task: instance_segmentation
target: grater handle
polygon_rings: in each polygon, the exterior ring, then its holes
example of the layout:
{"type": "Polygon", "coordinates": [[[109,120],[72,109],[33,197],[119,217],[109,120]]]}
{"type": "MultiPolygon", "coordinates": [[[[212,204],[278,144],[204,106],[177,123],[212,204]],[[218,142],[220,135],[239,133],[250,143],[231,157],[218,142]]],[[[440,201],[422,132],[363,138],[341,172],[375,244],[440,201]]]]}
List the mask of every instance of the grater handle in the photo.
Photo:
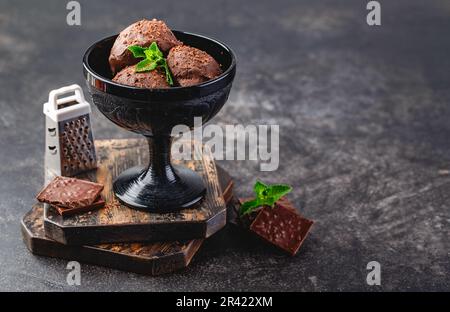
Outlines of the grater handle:
{"type": "Polygon", "coordinates": [[[56,110],[58,109],[58,97],[64,94],[73,92],[78,103],[82,103],[86,101],[85,100],[83,92],[80,86],[76,84],[71,85],[67,86],[54,90],[52,90],[49,94],[49,100],[48,102],[53,109],[56,110]]]}

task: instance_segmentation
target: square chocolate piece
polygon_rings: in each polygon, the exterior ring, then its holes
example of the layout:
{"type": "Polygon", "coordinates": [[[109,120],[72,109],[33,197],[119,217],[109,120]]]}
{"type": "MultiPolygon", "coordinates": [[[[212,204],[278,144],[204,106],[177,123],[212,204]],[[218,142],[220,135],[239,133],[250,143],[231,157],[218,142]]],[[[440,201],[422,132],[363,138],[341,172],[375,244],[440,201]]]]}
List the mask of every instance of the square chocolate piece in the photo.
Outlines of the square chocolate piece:
{"type": "Polygon", "coordinates": [[[93,204],[103,189],[103,185],[89,181],[66,177],[56,176],[37,196],[37,201],[44,202],[59,207],[70,208],[70,209],[88,206],[93,204]]]}
{"type": "MultiPolygon", "coordinates": [[[[233,206],[234,208],[234,219],[230,221],[236,225],[244,226],[242,227],[249,229],[251,224],[255,219],[260,211],[264,207],[259,207],[254,210],[249,214],[239,217],[239,213],[240,207],[244,202],[255,199],[250,197],[248,198],[239,198],[238,204],[233,206]]],[[[276,204],[281,205],[290,210],[298,214],[297,210],[291,202],[284,196],[277,201],[276,204]]]]}
{"type": "Polygon", "coordinates": [[[105,205],[105,201],[100,195],[95,202],[93,204],[81,207],[73,208],[69,208],[58,206],[53,206],[57,211],[60,215],[64,217],[69,216],[76,214],[83,213],[94,210],[100,208],[101,208],[105,205]]]}
{"type": "Polygon", "coordinates": [[[284,205],[277,202],[274,208],[264,206],[259,212],[257,216],[250,226],[250,230],[272,244],[284,250],[292,255],[296,254],[307,235],[311,227],[314,222],[299,215],[294,209],[288,205],[284,205]]]}

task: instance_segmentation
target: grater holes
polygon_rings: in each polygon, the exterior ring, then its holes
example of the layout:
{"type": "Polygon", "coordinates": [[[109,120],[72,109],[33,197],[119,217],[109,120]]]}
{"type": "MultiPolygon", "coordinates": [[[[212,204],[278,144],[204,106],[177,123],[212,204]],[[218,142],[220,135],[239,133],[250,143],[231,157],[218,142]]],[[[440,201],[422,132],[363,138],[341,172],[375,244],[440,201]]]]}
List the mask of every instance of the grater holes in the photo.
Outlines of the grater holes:
{"type": "Polygon", "coordinates": [[[94,143],[90,135],[91,128],[89,122],[89,116],[81,116],[71,120],[67,120],[60,128],[64,127],[65,130],[60,132],[61,133],[60,140],[61,144],[64,144],[64,157],[62,166],[69,176],[85,170],[96,167],[95,156],[95,151],[90,151],[94,147],[94,143]]]}

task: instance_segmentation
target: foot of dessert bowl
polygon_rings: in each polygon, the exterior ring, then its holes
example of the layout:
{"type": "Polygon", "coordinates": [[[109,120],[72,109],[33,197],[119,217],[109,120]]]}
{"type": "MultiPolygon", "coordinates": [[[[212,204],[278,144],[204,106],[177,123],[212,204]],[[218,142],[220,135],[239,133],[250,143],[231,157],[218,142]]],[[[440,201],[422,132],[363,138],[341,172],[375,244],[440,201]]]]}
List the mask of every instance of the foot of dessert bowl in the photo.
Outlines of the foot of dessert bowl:
{"type": "Polygon", "coordinates": [[[195,172],[185,167],[172,164],[170,152],[172,140],[171,132],[176,125],[184,125],[193,128],[195,117],[201,117],[203,124],[215,116],[227,100],[235,74],[236,64],[233,52],[224,44],[216,40],[200,35],[178,31],[171,31],[162,21],[152,20],[141,20],[124,29],[120,34],[105,38],[93,44],[86,52],[83,59],[83,70],[93,102],[102,114],[119,127],[142,135],[147,139],[149,147],[149,165],[142,167],[132,167],[121,173],[114,182],[113,187],[116,197],[123,203],[130,207],[151,212],[171,212],[196,206],[203,198],[206,191],[202,178],[195,172]]]}

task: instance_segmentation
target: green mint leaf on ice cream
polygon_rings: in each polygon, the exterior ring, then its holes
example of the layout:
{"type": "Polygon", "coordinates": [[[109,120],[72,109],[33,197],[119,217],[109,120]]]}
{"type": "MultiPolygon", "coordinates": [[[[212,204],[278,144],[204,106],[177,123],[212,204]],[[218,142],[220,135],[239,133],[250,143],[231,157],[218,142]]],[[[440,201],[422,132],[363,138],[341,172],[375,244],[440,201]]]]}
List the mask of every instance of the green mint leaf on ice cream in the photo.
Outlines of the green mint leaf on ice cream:
{"type": "Polygon", "coordinates": [[[136,68],[135,71],[138,72],[144,72],[154,70],[158,65],[157,63],[153,61],[148,59],[145,59],[136,64],[136,68]]]}
{"type": "Polygon", "coordinates": [[[128,50],[132,53],[135,58],[145,58],[135,65],[135,72],[146,72],[154,70],[160,68],[164,71],[168,84],[172,86],[173,82],[172,76],[167,64],[166,60],[158,47],[156,42],[152,42],[150,46],[146,48],[135,45],[128,47],[128,50]]]}
{"type": "Polygon", "coordinates": [[[135,46],[130,46],[129,45],[128,50],[132,52],[133,56],[136,58],[146,57],[145,52],[145,48],[139,46],[133,45],[135,46]]]}

